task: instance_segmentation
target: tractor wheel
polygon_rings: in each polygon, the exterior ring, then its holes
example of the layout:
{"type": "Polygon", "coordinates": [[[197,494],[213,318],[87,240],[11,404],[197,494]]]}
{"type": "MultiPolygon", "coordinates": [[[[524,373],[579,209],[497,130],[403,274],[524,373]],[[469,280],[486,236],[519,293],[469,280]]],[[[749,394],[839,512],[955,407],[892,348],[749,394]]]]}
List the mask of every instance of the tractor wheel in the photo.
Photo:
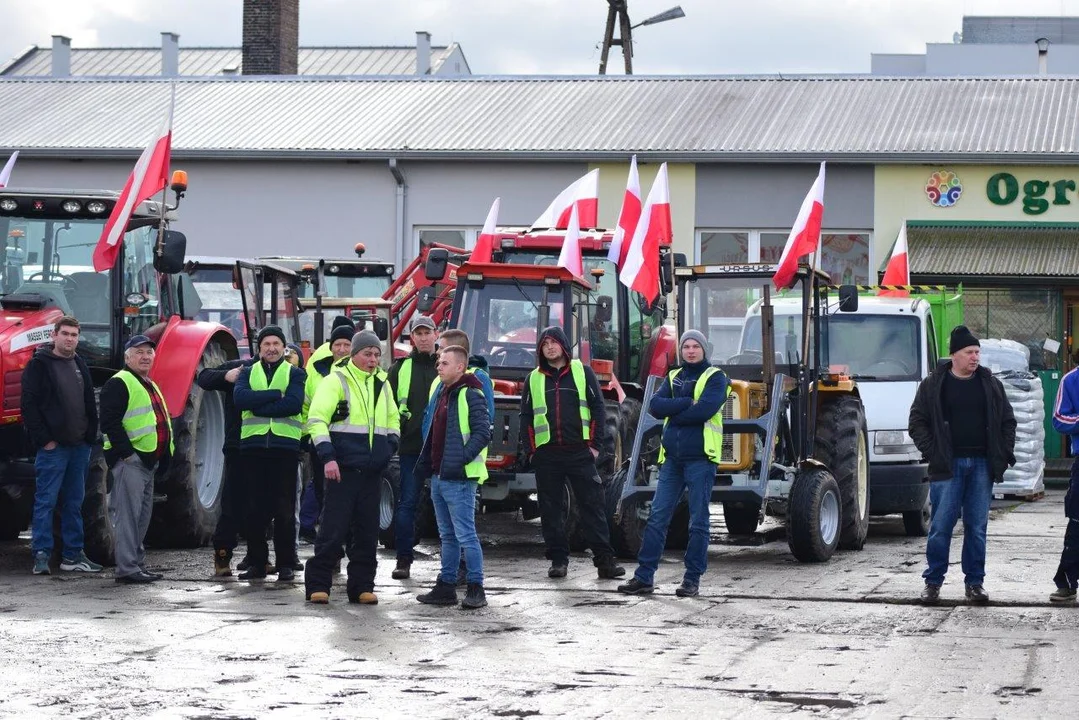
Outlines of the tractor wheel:
{"type": "Polygon", "coordinates": [[[84,549],[88,558],[108,567],[114,564],[115,537],[109,511],[108,499],[111,486],[110,472],[104,460],[102,447],[96,444],[92,450],[82,511],[84,538],[84,549]]]}
{"type": "MultiPolygon", "coordinates": [[[[0,541],[13,541],[17,539],[22,531],[29,527],[30,521],[29,515],[23,507],[26,503],[20,499],[11,497],[5,490],[0,489],[0,541]]],[[[23,489],[24,493],[28,491],[23,489]]]]}
{"type": "Polygon", "coordinates": [[[838,546],[842,516],[840,489],[832,474],[823,468],[813,467],[799,471],[791,487],[787,519],[788,544],[795,558],[803,562],[823,562],[831,557],[838,546]]]}
{"type": "Polygon", "coordinates": [[[747,506],[743,504],[723,503],[723,511],[726,528],[729,535],[751,535],[756,532],[759,522],[759,506],[747,506]]]}
{"type": "Polygon", "coordinates": [[[436,517],[430,491],[430,481],[426,481],[418,490],[415,526],[415,539],[438,539],[439,535],[436,517]]]}
{"type": "MultiPolygon", "coordinates": [[[[224,471],[224,456],[222,450],[225,433],[225,418],[223,402],[219,392],[202,390],[193,379],[181,420],[174,424],[175,453],[170,463],[163,485],[168,500],[155,506],[147,541],[157,546],[180,547],[199,547],[209,543],[220,514],[224,471]]],[[[227,359],[223,347],[212,341],[206,348],[196,369],[196,374],[203,369],[219,365],[227,359]]]]}
{"type": "Polygon", "coordinates": [[[579,522],[579,510],[577,498],[570,485],[567,481],[563,486],[565,512],[563,514],[563,525],[568,546],[571,552],[582,552],[588,547],[579,522]]]}
{"type": "Polygon", "coordinates": [[[388,549],[396,549],[396,539],[395,516],[397,505],[400,498],[400,468],[399,459],[395,457],[382,473],[380,481],[379,541],[388,549]]]}
{"type": "Polygon", "coordinates": [[[616,555],[620,557],[629,557],[616,515],[627,473],[627,467],[620,467],[604,488],[604,493],[606,506],[605,511],[608,522],[610,541],[616,555]]]}
{"type": "Polygon", "coordinates": [[[626,501],[623,505],[623,511],[619,518],[618,524],[621,550],[620,557],[636,559],[640,551],[647,522],[648,515],[644,508],[647,495],[638,495],[626,501]]]}
{"type": "Polygon", "coordinates": [[[639,423],[642,410],[642,405],[640,401],[634,398],[629,397],[625,397],[619,407],[623,436],[623,447],[625,447],[628,454],[632,447],[636,431],[639,423]]]}
{"type": "Polygon", "coordinates": [[[904,527],[906,535],[910,537],[923,537],[927,536],[930,528],[931,518],[931,508],[928,496],[921,510],[907,511],[902,513],[904,527]]]}
{"type": "Polygon", "coordinates": [[[866,423],[864,409],[859,398],[852,395],[829,397],[825,393],[818,413],[815,455],[831,472],[839,486],[842,499],[842,521],[839,538],[839,549],[862,550],[867,537],[869,524],[869,471],[866,423]]]}

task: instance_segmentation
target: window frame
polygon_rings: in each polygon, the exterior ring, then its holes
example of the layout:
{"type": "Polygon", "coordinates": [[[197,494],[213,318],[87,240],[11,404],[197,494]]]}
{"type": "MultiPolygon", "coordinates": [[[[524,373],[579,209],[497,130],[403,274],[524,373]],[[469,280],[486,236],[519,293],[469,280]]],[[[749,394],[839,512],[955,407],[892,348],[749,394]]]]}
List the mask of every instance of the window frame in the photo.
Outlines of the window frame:
{"type": "MultiPolygon", "coordinates": [[[[718,233],[743,234],[748,235],[747,263],[760,263],[761,234],[774,234],[789,235],[790,229],[761,227],[753,228],[725,226],[717,227],[700,227],[695,230],[693,254],[695,264],[709,264],[702,261],[701,257],[704,234],[718,233]]],[[[822,235],[867,235],[867,256],[868,260],[867,277],[871,286],[877,284],[877,271],[879,263],[877,259],[874,246],[875,232],[871,229],[855,229],[824,227],[821,231],[822,235]]]]}

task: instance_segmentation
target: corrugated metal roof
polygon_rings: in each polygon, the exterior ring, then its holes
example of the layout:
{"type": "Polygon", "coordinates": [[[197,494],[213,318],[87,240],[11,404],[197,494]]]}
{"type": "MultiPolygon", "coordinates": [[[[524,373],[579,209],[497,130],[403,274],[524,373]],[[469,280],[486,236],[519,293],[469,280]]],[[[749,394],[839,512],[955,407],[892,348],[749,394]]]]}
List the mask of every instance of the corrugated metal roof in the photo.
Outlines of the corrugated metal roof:
{"type": "MultiPolygon", "coordinates": [[[[331,76],[398,75],[414,75],[416,66],[416,47],[303,47],[298,52],[298,73],[302,75],[331,76]]],[[[158,48],[72,48],[71,53],[71,75],[77,77],[152,77],[161,75],[162,50],[158,48]]],[[[241,48],[181,47],[179,51],[179,71],[181,76],[206,77],[224,75],[226,68],[240,69],[242,62],[241,48]]],[[[51,75],[52,49],[34,47],[0,72],[3,77],[47,77],[51,75]]],[[[431,47],[431,72],[437,72],[458,46],[454,44],[447,47],[431,47]]]]}
{"type": "Polygon", "coordinates": [[[1079,224],[1029,225],[952,224],[939,226],[908,226],[908,248],[911,274],[913,278],[945,276],[976,279],[980,277],[1072,278],[1079,278],[1079,224]]]}
{"type": "Polygon", "coordinates": [[[186,157],[322,156],[355,158],[451,158],[626,159],[629,155],[687,161],[812,161],[827,159],[855,162],[1079,163],[1079,78],[924,78],[831,77],[827,78],[623,77],[597,78],[326,79],[82,80],[0,80],[0,148],[21,149],[31,154],[106,156],[141,148],[163,112],[172,83],[176,88],[174,149],[186,157]]]}

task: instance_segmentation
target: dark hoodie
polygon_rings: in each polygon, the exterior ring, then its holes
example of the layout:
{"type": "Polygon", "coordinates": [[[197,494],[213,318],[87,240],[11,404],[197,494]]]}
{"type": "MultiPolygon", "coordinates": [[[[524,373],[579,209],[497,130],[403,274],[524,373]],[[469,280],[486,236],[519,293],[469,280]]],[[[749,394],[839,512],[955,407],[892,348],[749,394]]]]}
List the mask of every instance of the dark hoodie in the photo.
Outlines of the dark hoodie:
{"type": "Polygon", "coordinates": [[[649,411],[653,417],[669,421],[662,435],[662,442],[667,458],[682,461],[708,460],[704,450],[704,426],[708,419],[715,415],[725,402],[729,380],[722,371],[714,373],[708,380],[698,400],[693,400],[697,382],[709,365],[707,358],[698,363],[683,363],[673,384],[668,378],[664,380],[650,402],[649,411]]]}
{"type": "Polygon", "coordinates": [[[98,433],[98,413],[94,397],[94,387],[86,362],[76,354],[71,360],[53,354],[53,343],[38,348],[24,369],[21,381],[21,409],[24,425],[33,446],[38,449],[53,441],[66,446],[95,443],[98,433]],[[81,377],[81,407],[71,407],[77,403],[79,377],[81,377]]]}
{"type": "Polygon", "coordinates": [[[401,412],[401,441],[399,451],[401,455],[418,455],[422,448],[423,440],[422,430],[424,414],[429,399],[431,384],[438,377],[436,368],[437,356],[433,353],[420,353],[414,347],[407,358],[403,358],[395,362],[388,372],[388,378],[395,403],[397,399],[400,371],[406,359],[411,359],[411,377],[408,394],[401,412]]]}
{"type": "Polygon", "coordinates": [[[465,480],[464,465],[476,458],[491,440],[491,427],[482,383],[474,374],[466,373],[457,382],[441,393],[432,415],[430,432],[426,436],[416,468],[416,477],[421,480],[436,475],[443,480],[465,480]],[[461,392],[466,392],[468,411],[467,424],[470,430],[470,438],[466,444],[461,431],[461,423],[458,418],[458,397],[461,392]]]}
{"type": "MultiPolygon", "coordinates": [[[[614,438],[609,436],[606,425],[606,412],[603,395],[594,372],[588,365],[584,365],[586,401],[590,411],[590,439],[585,441],[579,405],[580,400],[569,364],[571,357],[568,338],[560,327],[552,327],[543,331],[537,341],[538,371],[544,375],[546,398],[547,416],[551,429],[551,440],[538,450],[545,453],[575,453],[590,447],[598,450],[597,464],[602,466],[607,458],[613,455],[614,438]],[[547,337],[558,342],[567,361],[560,370],[552,367],[542,352],[542,344],[547,337]]],[[[532,452],[536,451],[533,423],[534,413],[529,381],[526,379],[522,391],[520,432],[521,444],[532,452]]]]}

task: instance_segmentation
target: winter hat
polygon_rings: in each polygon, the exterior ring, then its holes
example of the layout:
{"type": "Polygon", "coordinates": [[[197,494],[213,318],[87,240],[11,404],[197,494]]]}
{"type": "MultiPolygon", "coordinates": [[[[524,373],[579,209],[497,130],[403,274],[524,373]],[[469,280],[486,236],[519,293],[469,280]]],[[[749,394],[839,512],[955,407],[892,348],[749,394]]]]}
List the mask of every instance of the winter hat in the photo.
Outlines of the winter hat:
{"type": "Polygon", "coordinates": [[[267,325],[258,332],[257,339],[257,345],[261,345],[261,342],[268,337],[275,337],[279,338],[283,345],[286,343],[286,338],[281,328],[276,325],[267,325]]]}
{"type": "Polygon", "coordinates": [[[356,334],[352,337],[351,352],[351,356],[354,356],[366,348],[376,347],[381,349],[381,343],[377,335],[373,332],[369,330],[365,330],[356,334]]]}
{"type": "Polygon", "coordinates": [[[980,346],[980,342],[965,325],[961,325],[954,328],[951,333],[949,347],[949,354],[953,354],[965,348],[972,346],[980,346]]]}
{"type": "Polygon", "coordinates": [[[331,345],[338,340],[351,340],[355,333],[354,328],[344,324],[334,326],[329,337],[329,342],[331,345]]]}
{"type": "Polygon", "coordinates": [[[332,320],[331,331],[341,327],[346,327],[354,331],[355,329],[355,324],[353,320],[347,316],[343,315],[338,315],[332,320]]]}
{"type": "Polygon", "coordinates": [[[708,341],[702,332],[694,329],[689,329],[683,333],[679,341],[679,348],[680,350],[687,340],[695,340],[707,353],[708,345],[708,341]]]}

